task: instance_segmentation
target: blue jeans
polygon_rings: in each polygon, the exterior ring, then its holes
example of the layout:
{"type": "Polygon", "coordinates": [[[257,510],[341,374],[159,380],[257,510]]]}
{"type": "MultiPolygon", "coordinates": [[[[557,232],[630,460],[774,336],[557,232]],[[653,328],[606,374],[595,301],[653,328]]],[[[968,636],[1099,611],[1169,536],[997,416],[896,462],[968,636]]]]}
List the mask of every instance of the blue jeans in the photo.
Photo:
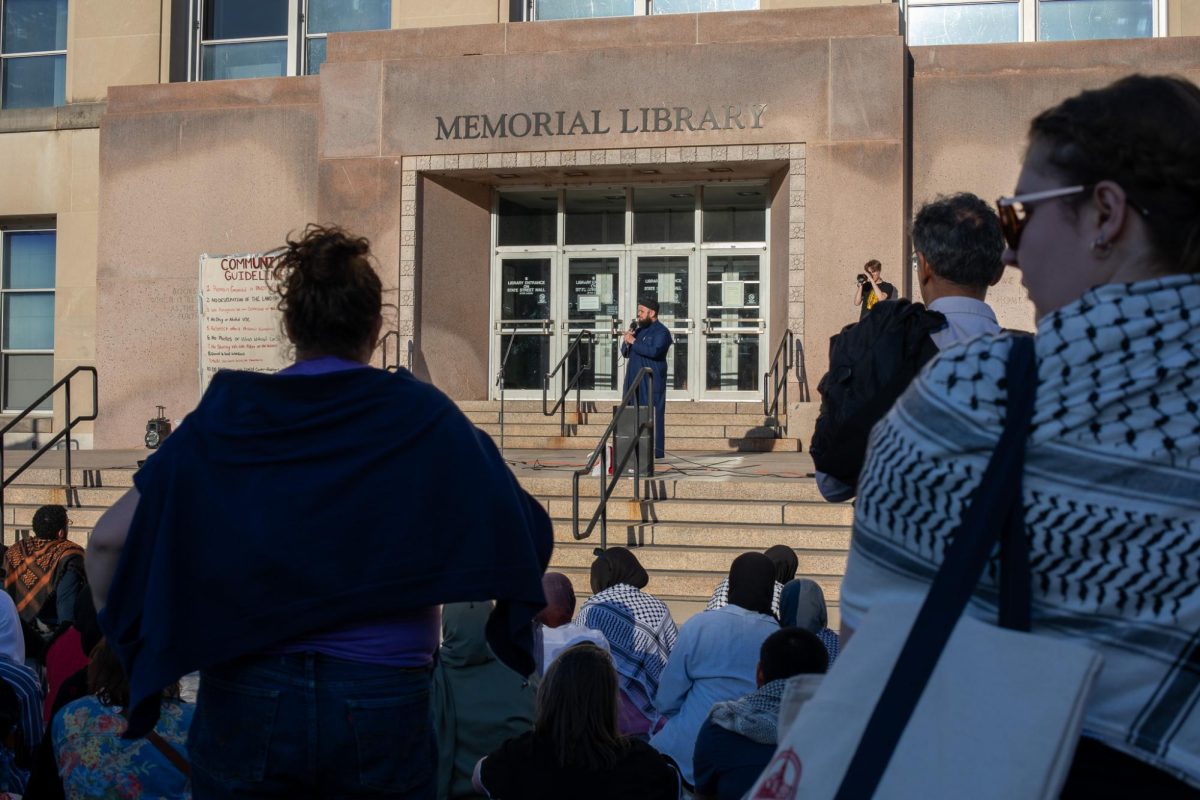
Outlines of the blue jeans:
{"type": "Polygon", "coordinates": [[[406,669],[351,662],[313,653],[248,657],[201,672],[196,713],[187,739],[194,798],[397,798],[431,800],[435,797],[436,747],[429,706],[431,672],[428,668],[406,669]]]}

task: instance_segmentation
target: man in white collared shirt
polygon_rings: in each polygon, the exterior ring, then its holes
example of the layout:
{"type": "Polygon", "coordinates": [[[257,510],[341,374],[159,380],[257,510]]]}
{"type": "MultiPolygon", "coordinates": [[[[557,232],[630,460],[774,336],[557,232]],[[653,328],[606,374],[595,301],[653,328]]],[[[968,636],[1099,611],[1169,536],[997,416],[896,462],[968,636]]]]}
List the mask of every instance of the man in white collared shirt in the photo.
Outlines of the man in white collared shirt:
{"type": "Polygon", "coordinates": [[[927,308],[947,316],[947,327],[930,334],[939,351],[982,334],[997,333],[1000,329],[993,310],[985,302],[987,291],[1001,279],[1004,268],[1001,258],[1003,244],[998,218],[990,205],[973,194],[964,193],[946,197],[940,197],[921,208],[913,221],[912,238],[917,260],[918,281],[922,298],[927,308]]]}
{"type": "MultiPolygon", "coordinates": [[[[973,194],[962,193],[935,199],[922,207],[914,219],[911,234],[917,262],[917,277],[922,298],[927,308],[945,315],[946,325],[928,334],[939,351],[981,335],[998,333],[1000,328],[993,310],[985,301],[988,289],[1000,280],[1005,266],[1001,259],[1004,246],[999,220],[991,206],[973,194]]],[[[854,497],[856,489],[819,470],[816,474],[818,487],[825,499],[831,502],[840,502],[854,497]]]]}

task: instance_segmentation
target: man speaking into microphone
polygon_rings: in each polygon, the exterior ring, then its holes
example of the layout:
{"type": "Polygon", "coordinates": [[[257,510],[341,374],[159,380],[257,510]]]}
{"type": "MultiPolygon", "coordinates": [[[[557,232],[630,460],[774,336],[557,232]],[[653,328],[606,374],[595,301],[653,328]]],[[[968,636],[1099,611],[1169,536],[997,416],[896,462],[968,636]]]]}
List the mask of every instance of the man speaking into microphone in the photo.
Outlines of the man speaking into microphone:
{"type": "MultiPolygon", "coordinates": [[[[642,368],[649,367],[653,373],[653,403],[655,411],[655,458],[665,457],[665,427],[664,423],[667,367],[666,356],[673,342],[670,332],[657,318],[659,307],[657,299],[650,297],[643,297],[638,300],[636,325],[625,333],[620,353],[628,359],[623,393],[627,392],[642,368]]],[[[639,391],[639,402],[647,405],[646,389],[644,385],[639,391]]]]}

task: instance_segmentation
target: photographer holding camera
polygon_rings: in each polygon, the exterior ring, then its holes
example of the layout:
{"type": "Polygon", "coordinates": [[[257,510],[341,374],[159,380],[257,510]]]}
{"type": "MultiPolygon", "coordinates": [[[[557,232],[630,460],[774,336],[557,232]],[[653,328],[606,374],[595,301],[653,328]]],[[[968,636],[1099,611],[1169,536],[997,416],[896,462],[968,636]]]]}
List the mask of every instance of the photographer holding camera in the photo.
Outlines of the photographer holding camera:
{"type": "Polygon", "coordinates": [[[864,265],[865,274],[860,273],[857,277],[857,286],[854,300],[854,304],[861,307],[860,322],[877,302],[895,297],[896,293],[895,287],[890,283],[881,281],[881,262],[873,258],[864,265]]]}

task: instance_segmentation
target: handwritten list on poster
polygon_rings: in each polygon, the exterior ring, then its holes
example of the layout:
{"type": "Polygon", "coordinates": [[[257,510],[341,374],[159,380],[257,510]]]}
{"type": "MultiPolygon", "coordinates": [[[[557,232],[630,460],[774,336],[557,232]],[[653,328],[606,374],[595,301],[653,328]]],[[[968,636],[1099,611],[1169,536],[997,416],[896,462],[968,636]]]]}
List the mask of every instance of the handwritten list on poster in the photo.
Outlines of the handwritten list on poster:
{"type": "Polygon", "coordinates": [[[268,287],[268,279],[275,256],[261,254],[200,257],[200,345],[201,393],[218,370],[227,369],[260,372],[275,372],[291,363],[289,345],[282,333],[281,318],[276,306],[279,298],[268,287]]]}

